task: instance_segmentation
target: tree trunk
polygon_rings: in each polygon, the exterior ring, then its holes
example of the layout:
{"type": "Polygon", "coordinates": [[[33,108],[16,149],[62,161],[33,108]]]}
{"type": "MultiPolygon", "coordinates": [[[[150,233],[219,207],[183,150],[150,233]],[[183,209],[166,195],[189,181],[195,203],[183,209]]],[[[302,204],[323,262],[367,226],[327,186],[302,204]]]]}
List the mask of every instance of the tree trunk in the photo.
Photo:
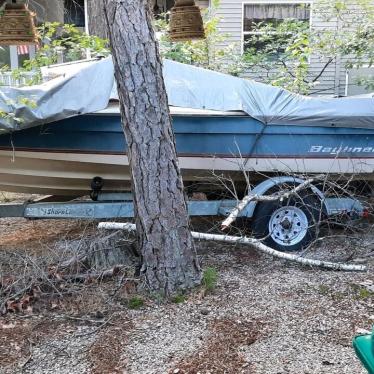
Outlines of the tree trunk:
{"type": "Polygon", "coordinates": [[[192,288],[201,282],[201,273],[192,237],[189,228],[189,222],[182,181],[177,159],[174,137],[166,92],[162,74],[162,65],[157,43],[152,25],[152,18],[147,0],[102,0],[113,57],[122,117],[122,121],[128,147],[128,153],[132,176],[137,231],[139,246],[143,259],[142,269],[151,288],[168,296],[180,289],[192,288]]]}
{"type": "Polygon", "coordinates": [[[91,237],[88,245],[85,249],[87,260],[88,268],[97,270],[108,269],[118,265],[125,265],[129,268],[136,269],[139,265],[139,259],[136,255],[137,250],[134,242],[130,240],[127,233],[119,231],[111,235],[106,235],[102,237],[97,237],[93,241],[91,237]]]}
{"type": "Polygon", "coordinates": [[[88,26],[90,35],[95,35],[103,39],[107,39],[107,30],[106,25],[103,18],[103,0],[87,0],[88,10],[87,8],[88,16],[88,26]]]}

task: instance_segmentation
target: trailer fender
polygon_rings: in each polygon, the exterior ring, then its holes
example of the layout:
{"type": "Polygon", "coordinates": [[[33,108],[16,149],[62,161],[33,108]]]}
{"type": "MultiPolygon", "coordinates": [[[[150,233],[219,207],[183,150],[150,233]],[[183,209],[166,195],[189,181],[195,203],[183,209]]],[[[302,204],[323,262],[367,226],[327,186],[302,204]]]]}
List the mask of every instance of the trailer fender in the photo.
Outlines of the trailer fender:
{"type": "MultiPolygon", "coordinates": [[[[251,195],[255,194],[258,195],[265,195],[267,191],[268,191],[275,186],[280,185],[286,183],[292,183],[296,185],[302,184],[305,180],[301,178],[298,178],[286,176],[282,176],[280,177],[276,177],[270,178],[262,182],[254,187],[251,191],[251,195]]],[[[258,202],[252,200],[246,207],[239,216],[242,217],[252,218],[254,214],[258,202]]],[[[308,186],[323,203],[325,208],[324,200],[325,202],[325,197],[322,191],[313,185],[308,186]]]]}

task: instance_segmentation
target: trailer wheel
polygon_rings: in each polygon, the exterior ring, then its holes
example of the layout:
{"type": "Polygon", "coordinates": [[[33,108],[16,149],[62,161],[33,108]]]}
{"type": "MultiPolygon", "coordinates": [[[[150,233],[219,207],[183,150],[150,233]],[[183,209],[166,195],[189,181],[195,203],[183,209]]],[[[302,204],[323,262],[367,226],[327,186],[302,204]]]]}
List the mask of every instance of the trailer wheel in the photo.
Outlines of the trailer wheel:
{"type": "Polygon", "coordinates": [[[317,237],[318,231],[318,224],[320,217],[320,209],[321,205],[319,199],[312,195],[301,197],[292,197],[282,202],[278,201],[270,202],[262,202],[257,205],[252,226],[254,233],[257,238],[263,238],[265,244],[274,249],[281,251],[295,251],[300,250],[306,247],[317,237]]]}

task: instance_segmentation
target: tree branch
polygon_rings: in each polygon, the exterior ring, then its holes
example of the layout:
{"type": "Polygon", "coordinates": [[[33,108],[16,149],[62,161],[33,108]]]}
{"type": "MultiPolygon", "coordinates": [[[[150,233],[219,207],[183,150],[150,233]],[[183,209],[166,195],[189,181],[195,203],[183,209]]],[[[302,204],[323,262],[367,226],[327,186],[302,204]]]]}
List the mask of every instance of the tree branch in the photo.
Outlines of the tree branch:
{"type": "Polygon", "coordinates": [[[312,81],[312,83],[316,82],[323,74],[324,72],[327,68],[332,62],[335,58],[336,57],[331,57],[326,63],[320,72],[312,81]]]}
{"type": "MultiPolygon", "coordinates": [[[[212,234],[208,234],[196,232],[192,232],[193,239],[206,240],[219,241],[231,243],[236,243],[249,245],[262,252],[281,259],[299,263],[303,265],[321,267],[334,270],[355,271],[366,271],[368,267],[361,265],[354,265],[343,263],[335,263],[333,262],[309,259],[288,253],[281,252],[273,249],[265,245],[259,240],[251,238],[212,234]]],[[[130,223],[123,223],[103,222],[98,224],[99,229],[124,229],[128,231],[135,231],[136,229],[135,225],[130,223]]]]}
{"type": "Polygon", "coordinates": [[[283,59],[280,59],[280,61],[286,70],[289,75],[293,78],[296,79],[295,73],[294,75],[292,72],[293,71],[290,71],[287,65],[283,59]]]}
{"type": "Polygon", "coordinates": [[[284,193],[279,195],[273,196],[261,196],[256,194],[254,195],[249,195],[245,196],[242,200],[226,219],[222,222],[221,226],[221,230],[227,229],[236,219],[240,212],[242,212],[244,209],[250,202],[255,201],[259,202],[262,201],[281,201],[286,198],[286,199],[293,195],[295,195],[303,189],[307,188],[308,186],[316,180],[321,178],[321,176],[316,176],[305,181],[290,191],[284,193]]]}

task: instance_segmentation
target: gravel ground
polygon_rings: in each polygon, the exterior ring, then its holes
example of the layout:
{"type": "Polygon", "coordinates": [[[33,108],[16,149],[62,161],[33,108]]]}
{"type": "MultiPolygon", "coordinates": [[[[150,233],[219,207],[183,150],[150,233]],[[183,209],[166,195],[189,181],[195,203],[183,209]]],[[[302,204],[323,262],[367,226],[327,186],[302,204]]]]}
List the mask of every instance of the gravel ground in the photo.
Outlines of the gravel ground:
{"type": "MultiPolygon", "coordinates": [[[[219,276],[217,286],[213,292],[206,294],[200,290],[193,291],[182,303],[168,303],[143,295],[145,303],[139,310],[130,310],[125,302],[131,292],[125,286],[118,290],[118,277],[98,286],[94,284],[84,286],[73,295],[57,300],[46,300],[29,314],[8,314],[0,318],[0,373],[130,373],[191,373],[310,374],[314,373],[345,374],[365,374],[351,347],[352,338],[362,330],[370,330],[374,320],[374,282],[372,257],[367,257],[369,271],[365,273],[348,273],[306,268],[262,255],[247,247],[200,242],[198,248],[203,267],[215,267],[219,276]]],[[[65,247],[70,240],[76,241],[82,229],[73,222],[61,223],[48,221],[0,220],[0,243],[5,241],[6,245],[0,245],[0,251],[11,250],[11,241],[15,239],[17,248],[29,249],[37,256],[42,255],[40,229],[51,236],[49,243],[57,243],[63,234],[65,247]],[[22,243],[22,232],[28,233],[22,243]]],[[[310,254],[317,258],[342,259],[354,256],[363,257],[370,253],[373,236],[368,228],[365,238],[361,234],[357,240],[366,241],[366,248],[358,251],[355,238],[350,238],[351,246],[347,245],[348,240],[343,238],[322,241],[310,254]]]]}

